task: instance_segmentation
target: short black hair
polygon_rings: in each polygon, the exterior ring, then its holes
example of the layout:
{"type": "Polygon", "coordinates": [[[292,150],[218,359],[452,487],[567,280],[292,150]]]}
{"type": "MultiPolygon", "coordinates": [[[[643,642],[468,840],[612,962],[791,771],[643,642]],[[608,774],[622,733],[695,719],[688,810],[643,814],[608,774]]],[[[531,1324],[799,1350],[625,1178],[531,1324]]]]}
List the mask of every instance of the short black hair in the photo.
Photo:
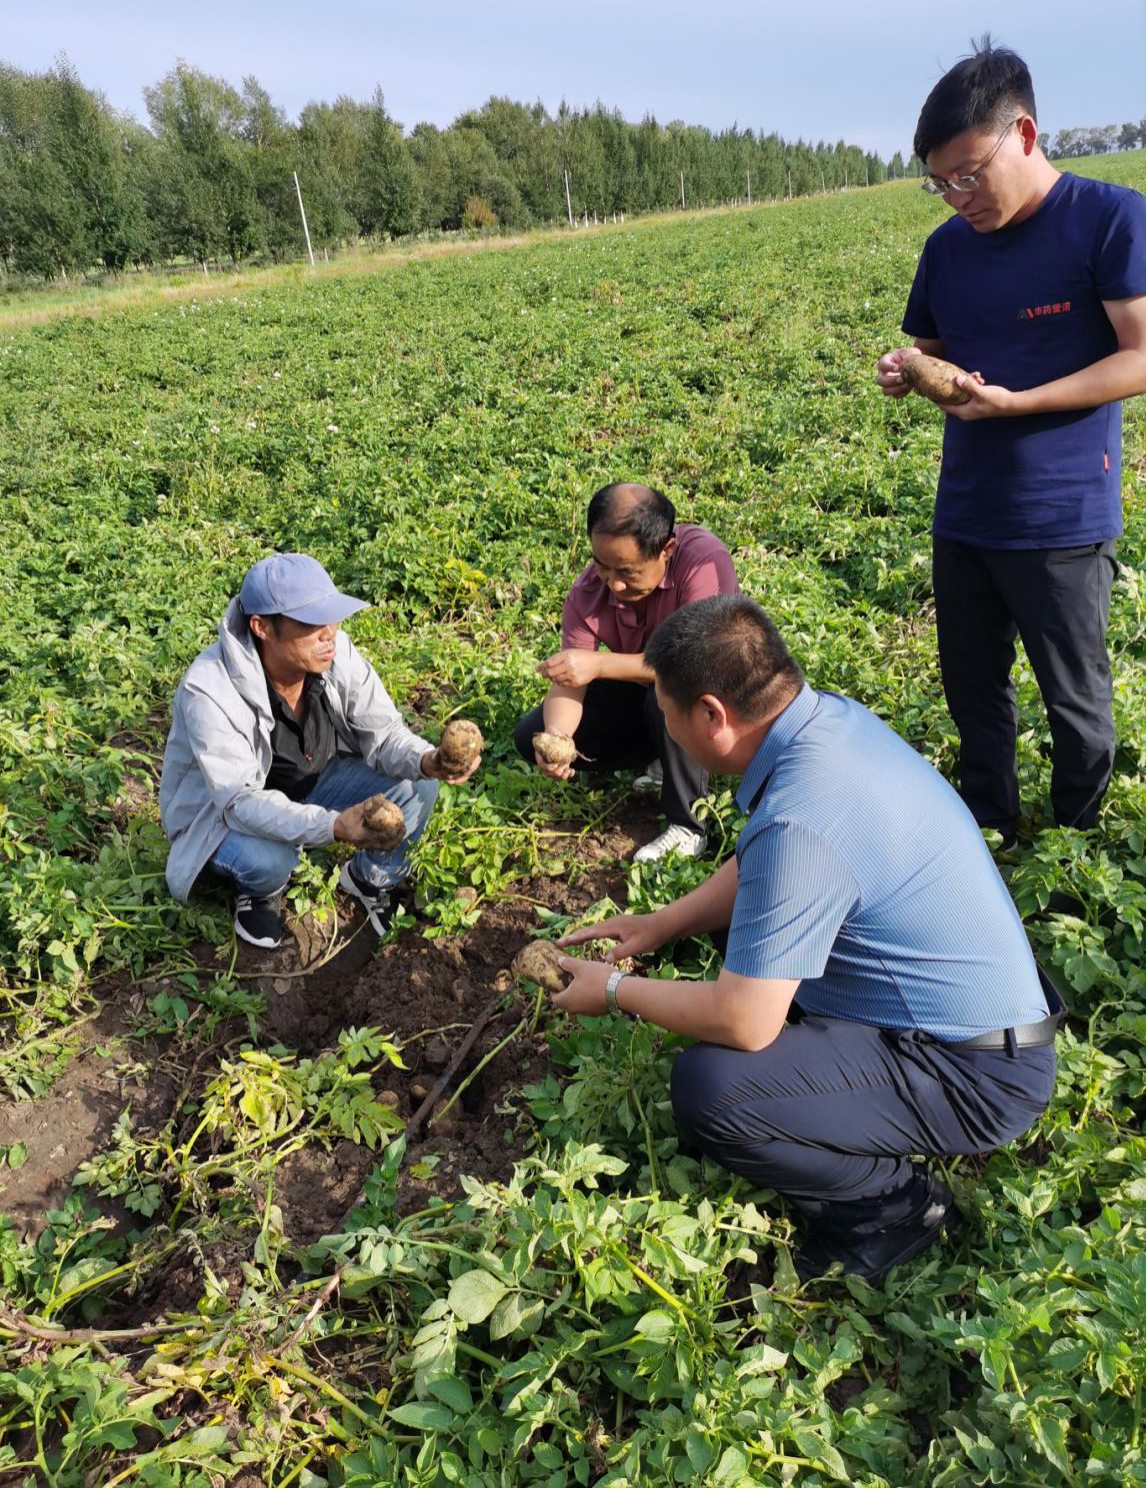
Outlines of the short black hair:
{"type": "Polygon", "coordinates": [[[774,715],[799,689],[804,678],[770,617],[755,601],[744,595],[719,595],[686,605],[662,622],[646,645],[645,658],[660,686],[679,708],[688,711],[705,693],[717,696],[745,721],[754,722],[774,715]]]}
{"type": "Polygon", "coordinates": [[[972,129],[1002,129],[1017,110],[1037,119],[1033,84],[1027,64],[1012,50],[996,47],[987,33],[974,46],[972,54],[962,59],[944,75],[930,92],[919,115],[913,146],[916,155],[924,163],[931,152],[964,131],[972,129]]]}
{"type": "Polygon", "coordinates": [[[613,537],[633,536],[643,558],[652,559],[661,553],[673,534],[676,514],[672,502],[656,489],[635,483],[614,482],[600,488],[590,500],[587,516],[587,528],[590,538],[596,530],[613,537]]]}

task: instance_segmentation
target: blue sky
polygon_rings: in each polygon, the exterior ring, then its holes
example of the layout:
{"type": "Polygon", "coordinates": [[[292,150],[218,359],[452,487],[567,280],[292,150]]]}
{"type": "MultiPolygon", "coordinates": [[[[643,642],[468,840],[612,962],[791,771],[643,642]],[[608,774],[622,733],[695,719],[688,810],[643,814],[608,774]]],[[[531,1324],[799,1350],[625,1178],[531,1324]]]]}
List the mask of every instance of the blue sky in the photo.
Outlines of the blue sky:
{"type": "Polygon", "coordinates": [[[539,0],[427,0],[420,4],[342,0],[323,5],[311,0],[201,0],[175,6],[141,0],[62,0],[41,9],[8,1],[0,43],[0,59],[25,69],[43,69],[64,51],[87,83],[103,91],[115,106],[145,118],[142,88],[162,76],[178,58],[235,82],[252,72],[292,117],[310,99],[368,98],[380,83],[391,111],[408,129],[422,119],[442,124],[496,92],[555,108],[563,97],[578,107],[600,100],[632,119],[652,111],[663,123],[675,117],[717,128],[733,123],[813,139],[845,139],[884,155],[909,148],[919,105],[937,76],[967,50],[970,37],[987,29],[1025,56],[1032,69],[1043,129],[1133,121],[1146,116],[1146,3],[1142,0],[1093,0],[1068,7],[1059,0],[1013,0],[1005,7],[971,2],[950,8],[902,0],[792,0],[782,5],[770,0],[583,0],[559,6],[539,0]]]}

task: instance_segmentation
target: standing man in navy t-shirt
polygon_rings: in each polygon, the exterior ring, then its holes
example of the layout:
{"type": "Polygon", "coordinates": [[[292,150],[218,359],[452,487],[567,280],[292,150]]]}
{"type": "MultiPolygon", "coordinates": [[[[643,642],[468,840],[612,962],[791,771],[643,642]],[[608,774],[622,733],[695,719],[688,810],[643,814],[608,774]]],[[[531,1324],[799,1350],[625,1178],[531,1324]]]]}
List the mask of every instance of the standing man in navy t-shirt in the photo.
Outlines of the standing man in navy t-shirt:
{"type": "Polygon", "coordinates": [[[940,661],[947,703],[960,734],[961,793],[979,823],[1014,841],[1019,813],[1013,668],[1016,636],[1021,636],[1046,705],[1053,743],[1052,804],[1059,825],[1093,826],[1112,771],[1115,744],[1106,631],[1121,516],[1121,399],[1146,391],[1146,197],[1126,188],[1058,172],[1039,149],[1031,74],[1016,53],[991,47],[989,40],[941,78],[922,107],[913,148],[928,169],[923,188],[942,197],[955,214],[930,235],[921,257],[902,326],[916,343],[881,356],[876,378],[885,395],[898,398],[908,391],[899,368],[916,351],[949,359],[966,369],[967,403],[948,406],[933,529],[933,573],[940,661]]]}

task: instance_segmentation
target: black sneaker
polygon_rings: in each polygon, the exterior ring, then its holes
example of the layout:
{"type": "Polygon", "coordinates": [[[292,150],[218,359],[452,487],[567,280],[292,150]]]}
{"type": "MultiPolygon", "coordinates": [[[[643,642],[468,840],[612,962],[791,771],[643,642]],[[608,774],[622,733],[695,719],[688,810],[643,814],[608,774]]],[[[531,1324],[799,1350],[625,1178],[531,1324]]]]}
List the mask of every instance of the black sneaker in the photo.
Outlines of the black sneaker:
{"type": "Polygon", "coordinates": [[[236,935],[249,944],[261,949],[275,949],[281,944],[283,933],[281,910],[282,891],[271,896],[259,897],[240,892],[237,897],[233,925],[236,935]]]}
{"type": "Polygon", "coordinates": [[[392,895],[389,889],[376,889],[362,882],[354,873],[348,861],[341,871],[339,883],[341,889],[359,901],[365,910],[369,922],[379,939],[386,935],[393,913],[392,895]]]}
{"type": "Polygon", "coordinates": [[[944,1229],[953,1229],[960,1219],[952,1194],[942,1182],[931,1176],[927,1202],[916,1216],[851,1243],[838,1233],[814,1232],[792,1259],[801,1283],[823,1276],[838,1262],[846,1273],[859,1275],[874,1284],[880,1282],[892,1268],[901,1265],[929,1248],[944,1229]]]}

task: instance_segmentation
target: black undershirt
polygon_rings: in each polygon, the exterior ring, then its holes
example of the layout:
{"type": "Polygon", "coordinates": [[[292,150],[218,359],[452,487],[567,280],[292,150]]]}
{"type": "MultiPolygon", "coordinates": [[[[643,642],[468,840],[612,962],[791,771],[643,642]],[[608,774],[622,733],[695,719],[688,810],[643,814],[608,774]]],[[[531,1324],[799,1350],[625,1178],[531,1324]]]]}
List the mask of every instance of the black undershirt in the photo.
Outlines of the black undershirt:
{"type": "Polygon", "coordinates": [[[302,719],[300,724],[293,711],[267,678],[268,695],[273,719],[272,738],[272,762],[265,784],[265,789],[281,791],[293,801],[305,801],[315,787],[321,774],[336,757],[352,753],[343,748],[325,699],[325,691],[318,673],[305,676],[301,698],[302,719]]]}

